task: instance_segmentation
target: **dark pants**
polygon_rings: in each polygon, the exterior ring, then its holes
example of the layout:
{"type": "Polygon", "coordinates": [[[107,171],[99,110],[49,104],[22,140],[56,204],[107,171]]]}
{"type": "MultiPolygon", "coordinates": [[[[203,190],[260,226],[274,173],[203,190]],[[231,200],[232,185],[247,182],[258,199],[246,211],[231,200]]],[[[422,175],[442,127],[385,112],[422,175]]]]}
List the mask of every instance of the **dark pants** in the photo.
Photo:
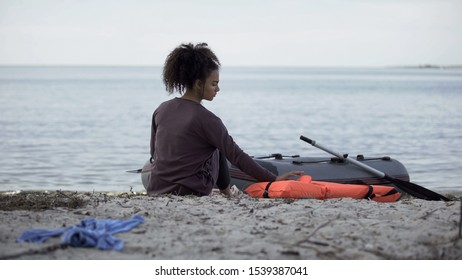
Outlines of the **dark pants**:
{"type": "Polygon", "coordinates": [[[218,178],[216,184],[219,190],[220,189],[224,189],[228,187],[230,183],[230,179],[228,163],[226,158],[220,151],[219,156],[219,171],[218,178]]]}
{"type": "MultiPolygon", "coordinates": [[[[219,171],[217,180],[216,185],[219,190],[224,189],[228,187],[230,183],[230,179],[228,163],[226,158],[220,151],[219,156],[219,171]]],[[[184,196],[185,195],[191,195],[201,196],[205,195],[191,189],[180,185],[173,193],[176,195],[184,196]]]]}

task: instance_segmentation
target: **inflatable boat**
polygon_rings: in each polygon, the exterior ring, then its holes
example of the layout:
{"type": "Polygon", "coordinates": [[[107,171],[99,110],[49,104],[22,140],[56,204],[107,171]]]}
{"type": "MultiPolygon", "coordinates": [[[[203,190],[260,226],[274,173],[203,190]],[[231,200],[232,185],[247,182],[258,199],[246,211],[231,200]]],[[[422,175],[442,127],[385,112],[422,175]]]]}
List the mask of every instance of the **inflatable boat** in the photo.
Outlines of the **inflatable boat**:
{"type": "MultiPolygon", "coordinates": [[[[254,157],[256,162],[276,175],[283,174],[290,171],[303,171],[305,175],[310,175],[313,181],[321,181],[345,184],[376,185],[390,185],[389,181],[378,178],[363,170],[341,159],[325,157],[301,157],[297,155],[289,156],[284,156],[280,154],[272,154],[268,156],[254,157]]],[[[355,158],[365,164],[382,171],[398,179],[405,181],[409,181],[409,175],[405,167],[399,161],[386,156],[378,158],[369,158],[359,155],[355,158]]],[[[231,185],[236,185],[240,190],[244,191],[249,186],[257,182],[256,180],[243,172],[237,167],[229,163],[229,171],[231,179],[231,185]]],[[[147,188],[151,165],[149,161],[136,173],[141,173],[142,184],[147,188]]]]}
{"type": "MultiPolygon", "coordinates": [[[[233,165],[228,162],[231,184],[236,186],[242,191],[254,197],[265,198],[287,197],[292,198],[312,198],[323,199],[345,197],[369,199],[382,202],[390,202],[398,200],[403,191],[419,199],[449,201],[448,198],[411,182],[406,168],[398,161],[387,156],[370,158],[358,154],[355,159],[345,154],[338,153],[302,135],[300,139],[336,157],[333,158],[325,157],[300,157],[299,155],[287,156],[280,154],[273,154],[262,157],[253,157],[256,162],[277,176],[292,171],[303,171],[305,175],[298,178],[291,178],[287,180],[272,182],[259,182],[233,165]]],[[[143,186],[147,187],[149,178],[151,165],[149,160],[142,169],[133,171],[141,174],[143,186]]]]}
{"type": "MultiPolygon", "coordinates": [[[[284,156],[280,154],[272,154],[272,155],[261,157],[254,157],[256,162],[276,175],[280,175],[290,171],[302,171],[307,175],[311,176],[313,181],[321,181],[345,184],[376,185],[390,185],[390,182],[372,175],[368,172],[344,160],[338,158],[320,157],[301,157],[297,155],[289,156],[284,156]]],[[[402,163],[387,156],[381,157],[369,158],[359,154],[355,159],[371,167],[379,170],[405,182],[410,180],[408,172],[402,163]]],[[[245,190],[249,186],[257,182],[255,179],[244,173],[234,165],[229,164],[229,170],[232,184],[236,185],[241,190],[245,190]]]]}

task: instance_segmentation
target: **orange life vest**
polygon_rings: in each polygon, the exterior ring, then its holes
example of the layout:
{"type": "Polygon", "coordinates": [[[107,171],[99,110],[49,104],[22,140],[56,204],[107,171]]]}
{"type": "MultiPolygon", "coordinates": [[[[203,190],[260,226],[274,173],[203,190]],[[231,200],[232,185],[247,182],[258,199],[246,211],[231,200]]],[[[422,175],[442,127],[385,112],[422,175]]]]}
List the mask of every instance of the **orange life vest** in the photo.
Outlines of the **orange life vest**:
{"type": "Polygon", "coordinates": [[[318,199],[341,198],[370,199],[379,202],[393,202],[398,200],[402,195],[394,188],[389,186],[371,185],[342,184],[338,183],[318,181],[312,181],[311,176],[302,176],[297,180],[287,180],[271,182],[263,182],[255,183],[246,188],[244,192],[253,197],[260,198],[314,198],[318,199]]]}

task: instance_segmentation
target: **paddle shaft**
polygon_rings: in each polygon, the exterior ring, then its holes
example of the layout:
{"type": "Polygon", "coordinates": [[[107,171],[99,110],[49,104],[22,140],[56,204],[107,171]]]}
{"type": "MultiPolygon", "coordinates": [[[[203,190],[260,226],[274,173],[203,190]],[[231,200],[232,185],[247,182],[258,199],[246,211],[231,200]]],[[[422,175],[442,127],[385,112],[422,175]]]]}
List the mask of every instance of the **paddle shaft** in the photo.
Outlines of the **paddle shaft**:
{"type": "Polygon", "coordinates": [[[300,139],[324,151],[344,160],[361,168],[362,168],[367,171],[380,178],[385,178],[387,175],[384,173],[371,167],[356,160],[351,158],[345,157],[339,153],[338,153],[327,148],[320,144],[316,143],[316,141],[310,139],[304,136],[300,136],[300,139]]]}

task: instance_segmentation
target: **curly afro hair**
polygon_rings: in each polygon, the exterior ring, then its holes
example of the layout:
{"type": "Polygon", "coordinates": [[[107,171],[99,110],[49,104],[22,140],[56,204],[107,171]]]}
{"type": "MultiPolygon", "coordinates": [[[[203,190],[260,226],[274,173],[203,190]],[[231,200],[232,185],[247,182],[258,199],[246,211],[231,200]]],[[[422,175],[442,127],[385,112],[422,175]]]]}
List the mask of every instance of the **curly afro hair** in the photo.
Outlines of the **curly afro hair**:
{"type": "Polygon", "coordinates": [[[212,71],[218,70],[221,64],[216,56],[206,43],[199,43],[194,46],[191,42],[186,44],[181,44],[168,55],[165,62],[163,70],[163,82],[165,85],[167,91],[171,94],[175,92],[175,90],[182,94],[188,89],[192,89],[196,80],[205,81],[212,71]]]}

